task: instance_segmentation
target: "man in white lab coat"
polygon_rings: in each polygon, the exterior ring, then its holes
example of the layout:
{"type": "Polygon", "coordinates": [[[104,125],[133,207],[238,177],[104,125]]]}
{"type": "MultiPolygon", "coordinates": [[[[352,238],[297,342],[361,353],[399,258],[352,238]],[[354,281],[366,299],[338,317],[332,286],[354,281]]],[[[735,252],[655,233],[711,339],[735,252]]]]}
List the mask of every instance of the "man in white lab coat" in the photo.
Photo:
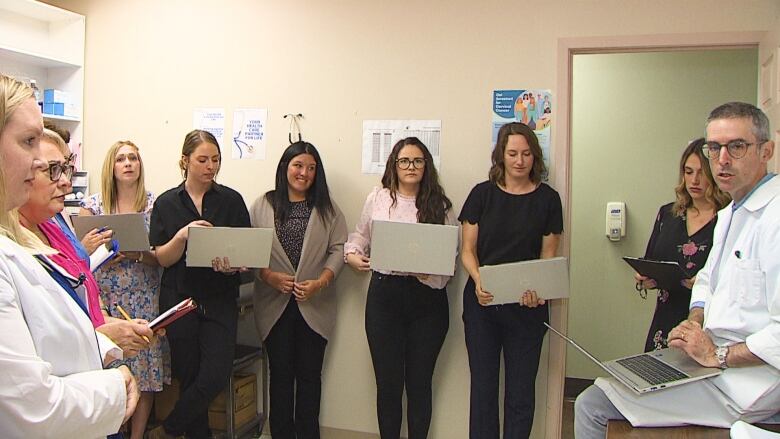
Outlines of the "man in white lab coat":
{"type": "Polygon", "coordinates": [[[705,153],[710,159],[712,173],[719,187],[730,195],[734,201],[718,213],[712,250],[705,265],[698,274],[693,290],[689,317],[669,333],[669,345],[684,351],[702,365],[725,369],[719,376],[639,396],[613,379],[600,379],[577,398],[575,406],[575,434],[577,438],[605,438],[607,419],[627,419],[633,426],[667,426],[687,424],[728,427],[737,420],[755,422],[767,419],[780,410],[780,178],[767,172],[767,164],[774,153],[774,142],[770,140],[768,119],[762,111],[750,104],[733,102],[716,107],[707,119],[705,153]]]}

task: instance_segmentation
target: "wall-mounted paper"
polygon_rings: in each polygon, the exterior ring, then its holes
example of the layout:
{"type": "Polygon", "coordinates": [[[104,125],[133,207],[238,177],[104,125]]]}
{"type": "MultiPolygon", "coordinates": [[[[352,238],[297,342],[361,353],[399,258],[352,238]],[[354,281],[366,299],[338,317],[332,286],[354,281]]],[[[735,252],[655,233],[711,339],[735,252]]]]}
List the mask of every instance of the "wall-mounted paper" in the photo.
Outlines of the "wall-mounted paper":
{"type": "Polygon", "coordinates": [[[225,112],[224,108],[197,108],[193,110],[193,128],[210,132],[217,140],[220,144],[220,148],[224,147],[225,116],[225,112]]]}
{"type": "Polygon", "coordinates": [[[533,129],[539,141],[543,154],[545,164],[549,170],[551,165],[550,160],[550,139],[552,116],[552,95],[550,90],[536,89],[498,90],[493,91],[492,114],[492,128],[491,149],[496,143],[498,131],[502,125],[512,122],[521,122],[533,129]]]}
{"type": "Polygon", "coordinates": [[[234,110],[233,118],[232,141],[232,159],[249,159],[264,160],[266,151],[265,145],[267,117],[267,109],[238,109],[234,110]]]}
{"type": "Polygon", "coordinates": [[[441,120],[365,120],[363,123],[362,174],[383,174],[387,159],[395,143],[402,139],[413,136],[419,138],[424,145],[429,149],[437,170],[441,171],[440,155],[441,125],[441,120]]]}

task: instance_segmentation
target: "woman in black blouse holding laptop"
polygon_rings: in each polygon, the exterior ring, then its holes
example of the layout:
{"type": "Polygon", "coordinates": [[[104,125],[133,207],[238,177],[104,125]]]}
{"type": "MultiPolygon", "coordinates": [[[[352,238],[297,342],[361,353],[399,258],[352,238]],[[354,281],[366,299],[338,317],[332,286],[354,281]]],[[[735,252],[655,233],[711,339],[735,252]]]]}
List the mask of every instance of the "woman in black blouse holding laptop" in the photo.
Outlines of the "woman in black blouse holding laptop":
{"type": "Polygon", "coordinates": [[[482,182],[473,188],[464,205],[459,218],[463,232],[461,255],[462,262],[470,277],[464,289],[463,302],[463,318],[471,375],[470,418],[470,439],[499,439],[498,393],[500,356],[503,350],[505,369],[504,438],[528,437],[532,428],[535,402],[535,382],[549,308],[531,291],[518,291],[519,304],[490,305],[494,296],[481,288],[479,266],[555,257],[563,227],[561,200],[557,192],[541,181],[546,171],[537,137],[527,125],[516,122],[502,126],[498,134],[488,181],[482,182]]]}
{"type": "Polygon", "coordinates": [[[214,136],[206,131],[194,130],[186,135],[179,164],[184,180],[180,185],[165,192],[157,198],[152,211],[150,223],[150,241],[160,265],[164,267],[160,291],[160,310],[166,310],[188,297],[193,297],[199,304],[197,311],[184,316],[167,328],[174,377],[178,378],[181,388],[180,398],[162,426],[152,431],[152,437],[159,438],[184,435],[194,438],[209,438],[208,417],[208,405],[227,384],[232,368],[236,337],[238,313],[236,303],[240,282],[237,271],[228,266],[229,260],[215,258],[212,268],[186,267],[186,252],[189,227],[250,227],[250,218],[244,201],[239,193],[215,182],[221,163],[220,149],[214,136]]]}

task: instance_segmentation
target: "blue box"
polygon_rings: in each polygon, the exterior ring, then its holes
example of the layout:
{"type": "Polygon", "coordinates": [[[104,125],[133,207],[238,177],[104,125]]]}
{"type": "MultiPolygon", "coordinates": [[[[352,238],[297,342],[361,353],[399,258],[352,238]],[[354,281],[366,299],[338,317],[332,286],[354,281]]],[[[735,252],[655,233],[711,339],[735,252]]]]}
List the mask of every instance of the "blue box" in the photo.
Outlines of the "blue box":
{"type": "Polygon", "coordinates": [[[49,115],[55,115],[64,116],[64,111],[65,103],[44,103],[43,110],[44,115],[48,114],[49,115]]]}
{"type": "Polygon", "coordinates": [[[44,103],[70,103],[70,97],[68,93],[60,90],[52,89],[44,89],[44,103]]]}

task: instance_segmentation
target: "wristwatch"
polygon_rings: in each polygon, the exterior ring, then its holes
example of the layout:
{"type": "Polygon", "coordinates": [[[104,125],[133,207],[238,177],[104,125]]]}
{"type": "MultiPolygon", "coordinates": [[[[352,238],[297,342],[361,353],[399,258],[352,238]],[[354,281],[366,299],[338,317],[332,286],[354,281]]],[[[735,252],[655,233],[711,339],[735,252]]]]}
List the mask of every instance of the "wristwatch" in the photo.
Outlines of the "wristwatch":
{"type": "Polygon", "coordinates": [[[721,369],[727,369],[728,367],[726,360],[728,355],[729,347],[727,346],[720,346],[716,348],[715,354],[718,362],[718,367],[721,369]]]}

